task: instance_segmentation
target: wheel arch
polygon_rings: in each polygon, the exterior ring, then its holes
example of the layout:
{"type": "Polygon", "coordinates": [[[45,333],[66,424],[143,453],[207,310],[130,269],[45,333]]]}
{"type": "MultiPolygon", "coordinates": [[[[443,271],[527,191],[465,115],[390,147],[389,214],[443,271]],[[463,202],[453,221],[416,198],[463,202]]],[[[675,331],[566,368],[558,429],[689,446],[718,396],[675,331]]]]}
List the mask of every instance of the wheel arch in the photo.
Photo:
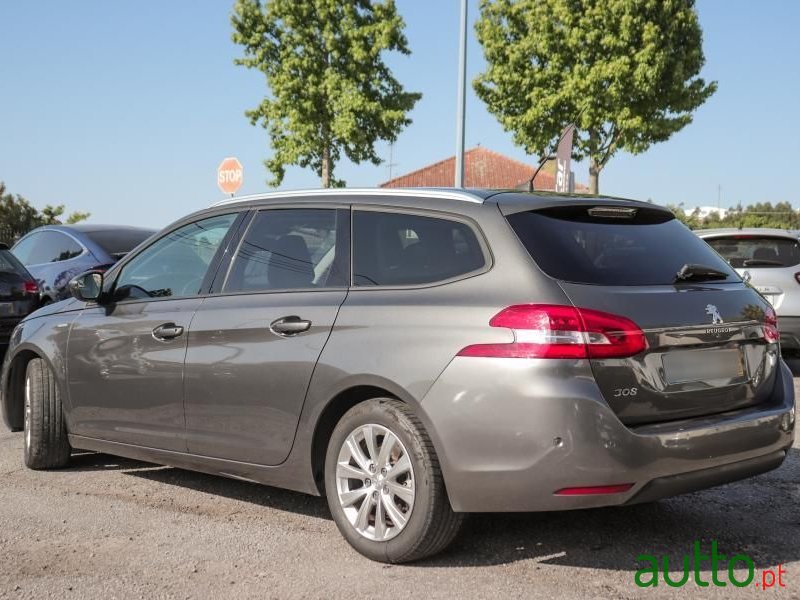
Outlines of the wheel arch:
{"type": "Polygon", "coordinates": [[[386,397],[406,402],[406,400],[389,390],[388,386],[377,384],[357,384],[340,391],[330,399],[321,412],[316,422],[312,439],[311,450],[311,468],[316,488],[320,495],[324,495],[325,491],[324,476],[325,459],[328,443],[335,427],[344,414],[354,406],[369,399],[386,397]]]}
{"type": "Polygon", "coordinates": [[[6,378],[2,395],[4,420],[11,431],[21,430],[24,425],[24,400],[23,395],[26,369],[29,362],[34,359],[38,358],[42,359],[52,368],[49,360],[40,352],[30,347],[25,347],[18,350],[8,363],[6,378]]]}

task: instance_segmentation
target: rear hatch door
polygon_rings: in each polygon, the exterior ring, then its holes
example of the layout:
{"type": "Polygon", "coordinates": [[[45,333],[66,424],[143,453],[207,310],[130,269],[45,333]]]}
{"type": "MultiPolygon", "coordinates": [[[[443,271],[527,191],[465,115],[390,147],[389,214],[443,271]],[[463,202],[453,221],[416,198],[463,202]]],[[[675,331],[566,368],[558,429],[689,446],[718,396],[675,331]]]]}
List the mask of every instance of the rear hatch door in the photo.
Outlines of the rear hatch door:
{"type": "Polygon", "coordinates": [[[564,201],[556,205],[507,214],[507,219],[539,268],[557,281],[575,307],[602,311],[632,320],[645,333],[647,348],[631,357],[590,359],[593,373],[604,397],[623,423],[632,425],[687,418],[733,410],[764,402],[772,391],[779,354],[770,306],[756,291],[742,281],[733,269],[667,210],[638,203],[564,201]],[[683,272],[684,279],[676,276],[687,265],[695,267],[683,272]]]}

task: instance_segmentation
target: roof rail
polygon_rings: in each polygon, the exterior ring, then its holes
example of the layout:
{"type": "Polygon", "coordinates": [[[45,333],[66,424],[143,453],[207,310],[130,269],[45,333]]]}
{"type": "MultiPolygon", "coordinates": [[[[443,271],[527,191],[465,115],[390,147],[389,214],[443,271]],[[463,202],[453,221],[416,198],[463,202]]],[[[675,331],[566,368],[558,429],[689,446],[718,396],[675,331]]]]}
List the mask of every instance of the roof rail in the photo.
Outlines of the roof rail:
{"type": "Polygon", "coordinates": [[[483,198],[466,190],[427,188],[313,188],[305,189],[270,192],[226,199],[213,203],[211,207],[275,198],[293,198],[311,196],[378,196],[401,197],[418,197],[448,199],[478,203],[483,203],[483,198]]]}

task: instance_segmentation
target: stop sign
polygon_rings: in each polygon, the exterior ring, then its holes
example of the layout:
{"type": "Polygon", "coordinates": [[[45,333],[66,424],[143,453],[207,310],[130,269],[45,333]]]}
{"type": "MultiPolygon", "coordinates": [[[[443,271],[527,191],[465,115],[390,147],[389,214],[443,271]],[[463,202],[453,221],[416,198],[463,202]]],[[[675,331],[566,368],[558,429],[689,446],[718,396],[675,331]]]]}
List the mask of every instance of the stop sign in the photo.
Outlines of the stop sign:
{"type": "Polygon", "coordinates": [[[234,194],[241,187],[243,180],[243,168],[237,157],[226,157],[220,164],[218,168],[217,181],[219,187],[225,194],[234,194]]]}

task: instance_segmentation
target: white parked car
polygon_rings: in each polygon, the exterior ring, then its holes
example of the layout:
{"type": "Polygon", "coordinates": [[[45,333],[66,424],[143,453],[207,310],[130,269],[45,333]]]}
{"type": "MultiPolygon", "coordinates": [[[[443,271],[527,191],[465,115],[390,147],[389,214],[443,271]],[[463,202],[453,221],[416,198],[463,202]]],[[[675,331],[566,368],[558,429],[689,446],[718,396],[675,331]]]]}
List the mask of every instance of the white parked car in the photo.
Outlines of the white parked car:
{"type": "Polygon", "coordinates": [[[796,232],[787,230],[762,228],[732,229],[697,230],[696,234],[708,243],[746,279],[749,273],[750,282],[774,307],[779,318],[781,349],[786,353],[800,353],[800,243],[796,232]]]}

